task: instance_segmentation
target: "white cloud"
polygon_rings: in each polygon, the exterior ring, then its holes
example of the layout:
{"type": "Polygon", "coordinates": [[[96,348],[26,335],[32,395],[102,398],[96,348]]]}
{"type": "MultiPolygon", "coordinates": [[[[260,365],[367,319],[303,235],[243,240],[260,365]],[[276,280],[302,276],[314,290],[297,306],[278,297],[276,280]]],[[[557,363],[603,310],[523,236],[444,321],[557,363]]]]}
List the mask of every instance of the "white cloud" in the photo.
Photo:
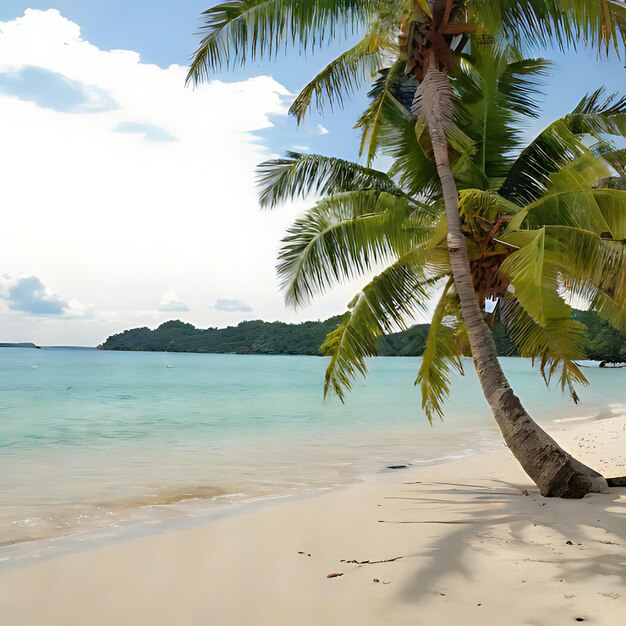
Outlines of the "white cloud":
{"type": "Polygon", "coordinates": [[[252,307],[239,299],[218,299],[212,307],[212,308],[220,311],[231,312],[249,312],[254,311],[252,307]]]}
{"type": "Polygon", "coordinates": [[[3,291],[2,297],[7,303],[9,309],[13,311],[20,311],[37,315],[62,315],[69,307],[68,303],[62,298],[45,287],[41,281],[35,276],[29,276],[12,281],[3,291]]]}
{"type": "Polygon", "coordinates": [[[259,211],[254,168],[271,154],[252,133],[271,126],[273,116],[286,116],[288,90],[267,75],[229,83],[213,81],[194,90],[183,87],[187,69],[175,64],[166,69],[142,63],[137,52],[120,50],[104,51],[82,39],[79,26],[55,11],[27,10],[22,18],[0,24],[0,74],[14,74],[35,68],[44,79],[53,77],[51,91],[59,84],[88,99],[94,95],[116,106],[89,107],[89,116],[81,104],[49,106],[50,98],[23,98],[15,87],[0,93],[0,170],[4,179],[0,191],[3,214],[3,242],[0,248],[0,269],[15,275],[40,277],[66,298],[77,319],[68,325],[69,312],[35,323],[26,315],[0,306],[1,340],[30,340],[43,344],[57,343],[98,344],[109,334],[133,326],[154,324],[168,318],[167,311],[154,311],[153,295],[172,289],[185,294],[184,303],[194,312],[185,318],[200,327],[232,324],[233,313],[210,307],[224,293],[238,293],[262,319],[315,319],[337,313],[350,298],[353,287],[339,287],[312,308],[296,313],[284,307],[277,285],[274,268],[280,239],[297,212],[297,205],[269,213],[259,211]],[[85,308],[78,301],[92,303],[85,308]]]}
{"type": "Polygon", "coordinates": [[[180,300],[175,292],[170,292],[163,294],[157,310],[161,312],[187,312],[191,309],[184,301],[180,300]]]}
{"type": "Polygon", "coordinates": [[[305,145],[293,145],[292,148],[293,151],[299,152],[303,153],[310,152],[310,147],[305,145]]]}
{"type": "Polygon", "coordinates": [[[34,317],[46,317],[50,316],[67,319],[72,319],[90,317],[92,313],[91,309],[74,299],[69,301],[63,298],[44,285],[40,279],[35,276],[13,277],[4,273],[0,278],[0,300],[3,300],[8,311],[21,313],[34,317]]]}
{"type": "Polygon", "coordinates": [[[130,122],[123,122],[113,129],[117,132],[135,134],[139,134],[149,141],[176,141],[176,137],[172,135],[166,130],[155,125],[130,122]]]}
{"type": "Polygon", "coordinates": [[[316,127],[316,132],[321,135],[325,135],[329,134],[329,130],[320,123],[318,123],[316,127]]]}

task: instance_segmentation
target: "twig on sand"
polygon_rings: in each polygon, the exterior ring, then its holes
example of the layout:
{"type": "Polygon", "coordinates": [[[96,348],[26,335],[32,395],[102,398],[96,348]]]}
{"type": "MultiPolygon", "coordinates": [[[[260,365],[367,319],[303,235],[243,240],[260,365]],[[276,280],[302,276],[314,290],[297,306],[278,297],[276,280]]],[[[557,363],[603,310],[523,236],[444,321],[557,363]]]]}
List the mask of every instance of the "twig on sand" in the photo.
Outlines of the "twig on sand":
{"type": "Polygon", "coordinates": [[[365,565],[393,562],[403,558],[402,556],[392,558],[374,561],[368,560],[359,561],[354,559],[352,560],[347,560],[343,559],[339,561],[342,563],[350,564],[365,565]]]}

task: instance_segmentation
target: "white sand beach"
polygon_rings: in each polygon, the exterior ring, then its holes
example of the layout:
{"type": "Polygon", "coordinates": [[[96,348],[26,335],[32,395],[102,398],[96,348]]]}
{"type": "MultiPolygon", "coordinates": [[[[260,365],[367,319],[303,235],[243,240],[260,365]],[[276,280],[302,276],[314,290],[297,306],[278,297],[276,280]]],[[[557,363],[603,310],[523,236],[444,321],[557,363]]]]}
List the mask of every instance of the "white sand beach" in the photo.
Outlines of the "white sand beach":
{"type": "MultiPolygon", "coordinates": [[[[236,514],[200,528],[172,531],[57,558],[0,574],[0,623],[9,626],[105,626],[115,625],[186,626],[214,625],[233,626],[308,626],[451,625],[456,624],[558,626],[582,622],[606,626],[620,626],[626,622],[626,489],[613,489],[609,495],[591,495],[577,502],[541,498],[504,445],[502,450],[440,465],[396,471],[379,479],[308,498],[283,501],[258,510],[236,514]]],[[[552,434],[585,462],[610,475],[626,475],[626,416],[569,426],[553,425],[552,434]]]]}

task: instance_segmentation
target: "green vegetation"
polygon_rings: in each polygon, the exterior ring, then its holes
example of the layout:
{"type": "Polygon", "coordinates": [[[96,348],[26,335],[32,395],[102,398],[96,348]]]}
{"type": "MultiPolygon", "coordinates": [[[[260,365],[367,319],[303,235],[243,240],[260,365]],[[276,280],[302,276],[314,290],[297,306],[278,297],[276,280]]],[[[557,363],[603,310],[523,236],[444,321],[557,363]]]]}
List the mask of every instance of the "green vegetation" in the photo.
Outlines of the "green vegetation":
{"type": "MultiPolygon", "coordinates": [[[[489,329],[501,325],[510,339],[508,349],[494,344],[494,355],[515,352],[536,359],[547,384],[554,378],[577,401],[576,386],[588,383],[577,362],[585,358],[583,325],[574,318],[562,294],[574,293],[621,332],[626,331],[625,297],[626,251],[626,192],[603,186],[617,153],[607,137],[626,135],[626,98],[605,97],[601,89],[583,98],[571,113],[552,123],[530,143],[524,146],[516,125],[539,114],[535,96],[549,63],[540,59],[524,60],[514,51],[486,46],[467,60],[452,82],[464,136],[473,145],[482,147],[454,164],[459,198],[460,226],[468,259],[471,296],[478,304],[479,321],[489,338],[489,329]],[[486,299],[498,302],[491,313],[483,314],[486,299]],[[599,143],[592,152],[586,144],[592,139],[599,143]]],[[[290,153],[259,165],[262,206],[270,207],[316,193],[323,197],[292,224],[282,242],[277,270],[289,304],[303,306],[315,296],[354,276],[367,276],[384,267],[352,300],[339,328],[329,335],[321,351],[332,357],[327,370],[325,389],[343,397],[356,376],[367,373],[366,359],[379,353],[379,337],[405,325],[438,293],[440,298],[427,339],[419,375],[424,409],[429,419],[441,414],[451,383],[449,372],[462,369],[460,356],[472,353],[471,329],[461,316],[461,300],[455,283],[442,195],[435,166],[426,156],[415,132],[415,119],[400,103],[386,113],[384,139],[391,165],[389,173],[323,155],[290,153]]]]}
{"type": "Polygon", "coordinates": [[[266,322],[259,320],[241,322],[236,327],[199,329],[190,324],[179,321],[168,321],[153,331],[146,327],[134,329],[109,337],[99,348],[110,350],[187,352],[251,354],[300,354],[317,355],[325,336],[339,325],[341,317],[337,316],[324,321],[291,324],[280,322],[266,322]]]}
{"type": "Polygon", "coordinates": [[[574,310],[573,317],[584,324],[587,330],[584,342],[583,349],[589,359],[611,363],[626,363],[626,334],[621,333],[612,326],[602,319],[595,313],[591,311],[580,311],[574,310]]]}
{"type": "MultiPolygon", "coordinates": [[[[109,337],[99,348],[105,350],[256,354],[288,354],[319,355],[321,346],[327,334],[339,327],[342,321],[341,315],[322,321],[311,321],[295,324],[281,322],[245,321],[234,327],[199,329],[190,324],[179,321],[168,321],[153,331],[146,327],[133,329],[109,337]]],[[[584,350],[589,358],[611,362],[626,362],[626,336],[618,332],[592,312],[574,311],[574,317],[588,327],[584,350]]],[[[423,354],[430,324],[418,324],[404,331],[383,336],[378,339],[378,354],[382,356],[419,356],[423,354]]],[[[502,326],[496,326],[493,331],[499,354],[505,356],[515,356],[517,352],[502,326]]]]}
{"type": "Polygon", "coordinates": [[[441,413],[454,369],[461,369],[460,356],[471,351],[486,399],[508,446],[544,496],[575,498],[607,489],[603,476],[572,458],[532,420],[511,388],[497,360],[497,349],[482,308],[486,296],[498,301],[493,321],[504,325],[522,355],[536,358],[547,384],[554,376],[577,402],[574,384],[588,384],[575,361],[583,356],[584,326],[572,318],[562,293],[574,293],[622,332],[626,331],[624,304],[626,298],[624,192],[602,185],[623,172],[624,164],[607,138],[626,136],[626,99],[601,101],[599,90],[525,148],[521,142],[520,124],[537,115],[537,79],[549,67],[545,61],[523,57],[528,47],[589,45],[605,53],[621,44],[626,24],[622,0],[577,0],[542,2],[535,0],[326,0],[318,2],[292,2],[285,0],[231,0],[203,12],[202,39],[191,64],[188,81],[199,83],[224,67],[276,56],[281,49],[306,52],[345,32],[364,32],[364,39],[329,63],[295,99],[290,111],[300,122],[311,107],[339,106],[357,87],[379,73],[370,93],[371,103],[356,124],[362,133],[360,153],[368,167],[332,160],[302,161],[301,155],[263,164],[261,202],[269,207],[315,190],[322,199],[290,228],[281,249],[278,268],[288,303],[301,304],[338,281],[385,267],[349,304],[341,325],[328,336],[321,351],[331,356],[323,387],[342,398],[357,375],[366,375],[366,357],[377,354],[379,338],[412,317],[430,297],[435,284],[446,283],[431,324],[418,377],[427,418],[441,413]],[[389,173],[374,172],[369,167],[382,152],[392,161],[389,173]]]}

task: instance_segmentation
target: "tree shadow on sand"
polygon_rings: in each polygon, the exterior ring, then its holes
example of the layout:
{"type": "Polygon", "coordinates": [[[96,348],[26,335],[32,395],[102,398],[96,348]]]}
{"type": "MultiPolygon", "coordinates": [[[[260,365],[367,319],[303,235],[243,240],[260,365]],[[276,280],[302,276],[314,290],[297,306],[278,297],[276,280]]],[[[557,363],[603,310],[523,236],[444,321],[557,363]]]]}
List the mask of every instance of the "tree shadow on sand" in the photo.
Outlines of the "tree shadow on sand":
{"type": "Polygon", "coordinates": [[[440,525],[451,529],[434,539],[428,548],[406,555],[406,559],[419,558],[421,563],[398,593],[403,602],[417,602],[424,597],[441,591],[440,583],[445,576],[454,572],[471,580],[470,558],[478,552],[482,554],[507,549],[506,558],[516,562],[525,561],[554,564],[558,579],[574,582],[599,577],[617,577],[626,588],[626,506],[623,499],[626,489],[615,489],[605,495],[594,494],[581,500],[563,500],[542,498],[537,492],[527,492],[528,486],[492,480],[485,484],[447,483],[407,483],[407,496],[396,496],[389,499],[406,501],[407,509],[379,521],[386,524],[440,525]],[[436,519],[439,511],[445,512],[441,519],[436,519]],[[593,554],[586,551],[593,545],[593,554]]]}

